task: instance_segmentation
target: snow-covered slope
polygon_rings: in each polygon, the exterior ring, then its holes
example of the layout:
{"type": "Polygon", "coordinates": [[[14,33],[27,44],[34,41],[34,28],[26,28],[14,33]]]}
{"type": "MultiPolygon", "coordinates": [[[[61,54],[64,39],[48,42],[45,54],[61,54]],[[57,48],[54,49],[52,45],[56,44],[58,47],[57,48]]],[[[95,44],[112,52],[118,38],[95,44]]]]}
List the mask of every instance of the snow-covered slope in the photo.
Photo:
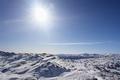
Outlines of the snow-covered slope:
{"type": "Polygon", "coordinates": [[[17,54],[13,53],[5,52],[0,51],[0,80],[120,80],[120,56],[119,54],[113,55],[108,55],[90,54],[72,55],[57,55],[57,56],[44,53],[42,54],[37,54],[21,53],[17,54]]]}

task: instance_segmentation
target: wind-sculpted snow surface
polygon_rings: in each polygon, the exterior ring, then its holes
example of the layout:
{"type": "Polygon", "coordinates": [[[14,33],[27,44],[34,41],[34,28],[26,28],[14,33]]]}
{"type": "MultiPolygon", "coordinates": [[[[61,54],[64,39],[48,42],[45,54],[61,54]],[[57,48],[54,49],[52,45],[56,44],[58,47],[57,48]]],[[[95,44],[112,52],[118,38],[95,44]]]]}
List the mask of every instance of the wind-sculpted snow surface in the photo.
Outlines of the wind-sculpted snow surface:
{"type": "Polygon", "coordinates": [[[0,51],[0,80],[120,80],[120,56],[119,54],[109,55],[90,54],[71,55],[57,55],[57,56],[44,53],[43,54],[19,53],[20,54],[5,52],[0,51]]]}
{"type": "Polygon", "coordinates": [[[4,52],[0,52],[0,80],[37,80],[41,77],[54,77],[58,76],[63,73],[66,72],[70,71],[71,70],[67,69],[66,68],[61,66],[61,65],[54,62],[50,62],[53,60],[58,58],[56,57],[55,56],[46,54],[47,55],[37,54],[29,54],[27,53],[23,54],[19,54],[4,52]]]}

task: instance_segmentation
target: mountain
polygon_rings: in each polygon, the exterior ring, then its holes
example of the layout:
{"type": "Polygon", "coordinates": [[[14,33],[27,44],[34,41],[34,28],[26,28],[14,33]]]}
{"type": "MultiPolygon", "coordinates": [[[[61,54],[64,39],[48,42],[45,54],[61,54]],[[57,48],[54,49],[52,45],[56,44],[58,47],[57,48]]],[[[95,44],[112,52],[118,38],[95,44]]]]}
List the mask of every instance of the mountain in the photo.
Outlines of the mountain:
{"type": "Polygon", "coordinates": [[[53,55],[45,53],[38,54],[28,53],[13,53],[0,51],[0,80],[120,80],[120,54],[101,55],[99,54],[88,54],[70,55],[53,55]]]}

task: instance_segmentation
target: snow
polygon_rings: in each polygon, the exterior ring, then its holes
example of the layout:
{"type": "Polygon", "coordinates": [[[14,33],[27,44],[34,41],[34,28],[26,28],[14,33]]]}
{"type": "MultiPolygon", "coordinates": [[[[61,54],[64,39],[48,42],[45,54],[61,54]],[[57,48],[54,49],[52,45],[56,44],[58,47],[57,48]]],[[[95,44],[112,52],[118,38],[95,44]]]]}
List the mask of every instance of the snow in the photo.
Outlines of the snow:
{"type": "Polygon", "coordinates": [[[45,54],[38,54],[20,53],[18,54],[6,52],[0,51],[0,80],[120,80],[120,56],[119,54],[113,55],[109,55],[89,54],[73,55],[68,55],[70,56],[64,55],[54,55],[43,53],[45,54]]]}

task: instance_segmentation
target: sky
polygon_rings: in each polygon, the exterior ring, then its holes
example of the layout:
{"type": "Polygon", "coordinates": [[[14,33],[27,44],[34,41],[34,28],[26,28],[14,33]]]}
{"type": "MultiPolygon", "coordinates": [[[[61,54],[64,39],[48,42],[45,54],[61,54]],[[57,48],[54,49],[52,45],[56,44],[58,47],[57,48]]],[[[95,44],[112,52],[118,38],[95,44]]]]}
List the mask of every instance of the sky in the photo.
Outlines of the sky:
{"type": "Polygon", "coordinates": [[[51,53],[59,54],[57,53],[67,54],[72,53],[70,54],[85,53],[102,53],[100,54],[109,53],[120,53],[120,1],[118,0],[0,0],[0,50],[4,51],[21,52],[27,52],[40,53],[44,52],[51,53]],[[37,9],[36,12],[34,8],[36,5],[41,7],[42,14],[43,12],[42,16],[40,15],[37,9]],[[40,19],[38,18],[34,18],[36,17],[40,17],[40,19]]]}

